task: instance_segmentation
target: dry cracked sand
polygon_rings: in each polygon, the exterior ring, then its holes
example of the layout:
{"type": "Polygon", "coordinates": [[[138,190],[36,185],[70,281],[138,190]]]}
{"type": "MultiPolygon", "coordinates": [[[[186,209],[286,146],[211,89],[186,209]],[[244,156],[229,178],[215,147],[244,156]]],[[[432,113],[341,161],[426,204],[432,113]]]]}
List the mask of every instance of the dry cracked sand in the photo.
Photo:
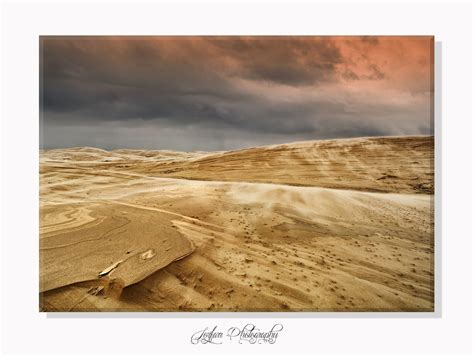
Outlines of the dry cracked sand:
{"type": "Polygon", "coordinates": [[[183,152],[121,149],[110,151],[92,148],[55,149],[40,151],[40,310],[45,311],[434,311],[434,141],[432,135],[309,141],[224,152],[183,152]]]}

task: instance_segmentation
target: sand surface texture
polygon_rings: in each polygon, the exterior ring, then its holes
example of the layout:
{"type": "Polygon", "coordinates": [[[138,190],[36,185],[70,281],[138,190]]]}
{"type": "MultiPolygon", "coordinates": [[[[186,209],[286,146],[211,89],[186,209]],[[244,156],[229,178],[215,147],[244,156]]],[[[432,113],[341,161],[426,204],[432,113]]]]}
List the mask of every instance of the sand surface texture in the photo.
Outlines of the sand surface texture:
{"type": "Polygon", "coordinates": [[[89,148],[45,150],[40,153],[40,309],[44,311],[432,311],[434,306],[434,229],[433,166],[434,144],[432,136],[415,136],[297,142],[228,152],[183,152],[121,149],[111,151],[89,148]]]}

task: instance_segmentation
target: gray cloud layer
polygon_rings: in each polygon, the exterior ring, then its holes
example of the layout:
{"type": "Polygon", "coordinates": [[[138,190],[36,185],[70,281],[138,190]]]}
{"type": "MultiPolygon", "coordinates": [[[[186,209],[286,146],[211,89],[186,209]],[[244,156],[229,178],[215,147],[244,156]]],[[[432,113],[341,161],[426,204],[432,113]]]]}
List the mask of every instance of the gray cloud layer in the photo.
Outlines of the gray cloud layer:
{"type": "MultiPolygon", "coordinates": [[[[175,38],[84,38],[76,37],[42,38],[42,78],[43,146],[47,148],[71,146],[94,146],[108,149],[123,147],[193,150],[220,150],[308,139],[403,134],[431,134],[430,90],[412,91],[408,83],[406,88],[390,87],[390,73],[386,73],[374,62],[361,69],[344,56],[344,42],[326,38],[290,37],[268,38],[217,38],[213,37],[175,38]],[[352,83],[362,83],[358,88],[352,83]]],[[[377,48],[381,39],[359,38],[360,44],[377,48]]]]}

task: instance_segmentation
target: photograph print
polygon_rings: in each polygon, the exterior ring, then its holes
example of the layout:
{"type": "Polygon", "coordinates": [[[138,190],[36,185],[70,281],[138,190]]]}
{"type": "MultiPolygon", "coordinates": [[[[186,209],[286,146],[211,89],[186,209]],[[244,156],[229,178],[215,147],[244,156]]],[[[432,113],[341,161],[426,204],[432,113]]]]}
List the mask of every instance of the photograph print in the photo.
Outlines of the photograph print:
{"type": "Polygon", "coordinates": [[[434,312],[434,36],[40,36],[39,41],[40,88],[39,207],[39,310],[46,312],[434,312]]]}

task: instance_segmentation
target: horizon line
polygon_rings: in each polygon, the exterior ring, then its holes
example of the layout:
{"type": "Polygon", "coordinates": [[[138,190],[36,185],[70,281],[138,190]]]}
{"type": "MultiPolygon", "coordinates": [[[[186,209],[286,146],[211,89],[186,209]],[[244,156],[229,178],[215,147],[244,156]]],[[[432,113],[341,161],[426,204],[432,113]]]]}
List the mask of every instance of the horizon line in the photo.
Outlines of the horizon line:
{"type": "Polygon", "coordinates": [[[251,146],[243,148],[228,150],[215,150],[211,151],[205,150],[196,150],[188,151],[178,150],[167,148],[160,149],[142,148],[121,148],[107,149],[98,147],[90,146],[76,146],[66,147],[44,148],[39,148],[40,151],[62,150],[69,149],[91,149],[100,150],[108,152],[111,152],[119,150],[128,150],[151,151],[162,151],[185,152],[236,152],[244,150],[267,147],[274,147],[286,145],[293,144],[308,142],[340,141],[345,141],[365,139],[376,139],[391,138],[424,137],[433,137],[434,139],[435,134],[410,134],[408,135],[392,135],[370,136],[347,137],[322,139],[306,140],[293,141],[289,142],[255,146],[251,146]]]}

